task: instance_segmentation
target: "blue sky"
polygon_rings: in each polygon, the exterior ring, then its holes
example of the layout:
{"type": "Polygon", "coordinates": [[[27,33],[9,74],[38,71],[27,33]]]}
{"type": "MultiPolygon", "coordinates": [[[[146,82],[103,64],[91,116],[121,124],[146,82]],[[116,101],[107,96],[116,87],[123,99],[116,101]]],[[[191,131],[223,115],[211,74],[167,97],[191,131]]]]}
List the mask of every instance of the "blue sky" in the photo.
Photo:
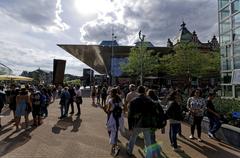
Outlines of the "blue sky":
{"type": "Polygon", "coordinates": [[[46,70],[52,70],[52,65],[53,59],[63,59],[67,60],[66,71],[64,72],[82,76],[82,69],[87,67],[86,65],[57,46],[56,44],[98,44],[103,40],[111,40],[111,29],[114,28],[118,43],[121,45],[132,45],[137,39],[140,28],[146,36],[146,40],[150,41],[157,46],[165,46],[168,38],[173,39],[177,34],[183,19],[186,23],[190,31],[196,31],[201,42],[206,42],[211,39],[214,34],[218,35],[217,20],[217,0],[1,0],[0,5],[0,62],[13,69],[15,74],[20,74],[23,70],[32,71],[39,68],[46,70]]]}

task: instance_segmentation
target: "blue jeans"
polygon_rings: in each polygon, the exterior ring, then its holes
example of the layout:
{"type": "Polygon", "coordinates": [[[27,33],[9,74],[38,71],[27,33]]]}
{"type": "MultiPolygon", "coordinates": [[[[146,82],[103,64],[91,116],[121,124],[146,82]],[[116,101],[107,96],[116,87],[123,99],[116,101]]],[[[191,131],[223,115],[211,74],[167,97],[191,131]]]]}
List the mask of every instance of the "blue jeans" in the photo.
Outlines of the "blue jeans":
{"type": "Polygon", "coordinates": [[[177,134],[180,130],[180,123],[173,123],[171,124],[170,125],[169,136],[171,144],[174,148],[177,148],[177,134]]]}
{"type": "Polygon", "coordinates": [[[67,116],[68,112],[68,100],[67,100],[62,104],[61,104],[60,108],[61,112],[61,116],[67,116]]]}
{"type": "Polygon", "coordinates": [[[150,128],[134,128],[133,131],[132,135],[130,137],[127,149],[128,152],[131,153],[133,152],[133,149],[137,138],[140,133],[143,132],[144,138],[144,142],[146,147],[147,147],[152,144],[151,141],[151,132],[150,128]]]}
{"type": "Polygon", "coordinates": [[[209,132],[214,135],[221,126],[220,120],[216,117],[208,117],[209,121],[209,132]]]}

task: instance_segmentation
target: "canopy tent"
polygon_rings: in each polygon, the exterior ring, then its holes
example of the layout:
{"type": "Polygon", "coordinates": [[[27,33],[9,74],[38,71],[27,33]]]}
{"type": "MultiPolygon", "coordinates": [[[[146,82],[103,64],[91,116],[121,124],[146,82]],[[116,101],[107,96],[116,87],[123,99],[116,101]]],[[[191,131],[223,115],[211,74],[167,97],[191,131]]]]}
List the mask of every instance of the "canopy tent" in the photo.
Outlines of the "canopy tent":
{"type": "Polygon", "coordinates": [[[6,80],[21,81],[31,81],[34,79],[32,78],[21,76],[7,75],[0,75],[0,80],[6,80]]]}

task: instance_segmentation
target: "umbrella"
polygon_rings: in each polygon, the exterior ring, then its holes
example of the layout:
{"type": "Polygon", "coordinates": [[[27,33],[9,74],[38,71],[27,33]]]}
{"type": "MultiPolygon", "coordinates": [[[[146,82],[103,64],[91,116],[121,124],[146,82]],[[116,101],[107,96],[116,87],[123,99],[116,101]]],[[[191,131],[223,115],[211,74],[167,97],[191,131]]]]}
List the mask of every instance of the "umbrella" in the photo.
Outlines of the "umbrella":
{"type": "Polygon", "coordinates": [[[0,80],[7,80],[22,81],[31,81],[34,79],[32,78],[21,76],[7,75],[0,75],[0,80]]]}

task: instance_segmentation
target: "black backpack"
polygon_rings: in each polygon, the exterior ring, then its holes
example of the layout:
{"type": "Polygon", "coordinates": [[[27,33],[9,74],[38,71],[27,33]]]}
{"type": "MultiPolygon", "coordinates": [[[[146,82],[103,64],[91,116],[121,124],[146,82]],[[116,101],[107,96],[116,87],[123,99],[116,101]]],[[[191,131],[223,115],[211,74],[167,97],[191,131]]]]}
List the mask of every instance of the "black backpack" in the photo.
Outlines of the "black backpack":
{"type": "Polygon", "coordinates": [[[122,114],[122,109],[119,104],[120,103],[114,103],[115,106],[112,112],[114,118],[120,118],[122,114]]]}
{"type": "Polygon", "coordinates": [[[161,103],[154,103],[155,105],[153,109],[154,109],[153,114],[154,124],[155,128],[156,128],[160,129],[165,127],[167,123],[167,119],[163,109],[161,105],[159,104],[161,103]]]}

